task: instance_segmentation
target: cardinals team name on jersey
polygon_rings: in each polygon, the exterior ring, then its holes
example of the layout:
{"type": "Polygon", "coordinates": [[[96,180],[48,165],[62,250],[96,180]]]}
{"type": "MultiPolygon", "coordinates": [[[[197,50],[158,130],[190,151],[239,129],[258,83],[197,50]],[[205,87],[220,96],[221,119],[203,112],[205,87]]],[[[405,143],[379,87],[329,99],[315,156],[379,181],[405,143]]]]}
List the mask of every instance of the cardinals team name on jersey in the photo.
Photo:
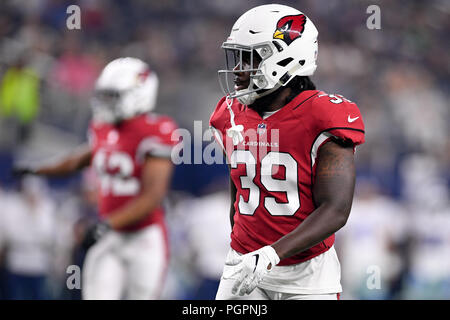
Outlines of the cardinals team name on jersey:
{"type": "MultiPolygon", "coordinates": [[[[303,92],[275,113],[264,119],[257,112],[234,99],[230,112],[224,97],[218,104],[210,119],[210,126],[215,129],[215,137],[224,150],[231,169],[230,176],[237,190],[234,206],[235,212],[233,229],[231,235],[231,248],[244,254],[271,244],[292,231],[306,219],[316,208],[312,191],[316,172],[316,162],[321,146],[331,139],[339,139],[356,146],[364,142],[364,125],[362,116],[356,104],[339,95],[330,95],[314,89],[303,92]],[[243,144],[234,145],[232,139],[226,132],[233,126],[243,126],[243,144]],[[254,135],[246,135],[246,130],[254,130],[263,127],[265,131],[256,139],[265,141],[254,141],[254,135]],[[268,134],[273,130],[279,130],[275,138],[268,134]],[[235,116],[232,122],[231,113],[235,116]],[[263,147],[266,151],[260,152],[263,147]]],[[[331,236],[315,246],[280,262],[280,265],[296,264],[310,259],[328,250],[334,244],[334,235],[331,236]]]]}
{"type": "Polygon", "coordinates": [[[244,146],[249,146],[256,147],[254,146],[265,147],[277,148],[279,147],[279,143],[277,142],[273,142],[255,141],[245,141],[241,144],[244,146]]]}

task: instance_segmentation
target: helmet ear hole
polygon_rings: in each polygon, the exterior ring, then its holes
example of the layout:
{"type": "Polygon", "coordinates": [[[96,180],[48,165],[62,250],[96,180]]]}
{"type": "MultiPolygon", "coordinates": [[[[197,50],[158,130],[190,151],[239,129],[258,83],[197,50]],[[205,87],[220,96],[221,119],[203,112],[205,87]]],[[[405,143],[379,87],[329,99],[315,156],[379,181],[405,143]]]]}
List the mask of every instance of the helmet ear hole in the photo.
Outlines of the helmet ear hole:
{"type": "Polygon", "coordinates": [[[299,63],[302,67],[305,63],[305,60],[300,60],[299,63]]]}
{"type": "Polygon", "coordinates": [[[277,61],[277,65],[282,66],[280,67],[284,67],[294,60],[292,57],[288,57],[288,58],[282,60],[278,62],[277,61]]]}
{"type": "Polygon", "coordinates": [[[272,41],[272,42],[278,51],[278,52],[282,52],[283,51],[283,47],[276,41],[272,41]]]}

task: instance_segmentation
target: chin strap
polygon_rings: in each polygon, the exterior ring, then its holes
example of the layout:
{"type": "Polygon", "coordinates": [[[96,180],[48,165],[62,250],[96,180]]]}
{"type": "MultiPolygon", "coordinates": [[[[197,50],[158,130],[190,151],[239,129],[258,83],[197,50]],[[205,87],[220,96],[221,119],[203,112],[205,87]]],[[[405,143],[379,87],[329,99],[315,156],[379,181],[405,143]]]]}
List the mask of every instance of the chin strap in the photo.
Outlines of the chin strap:
{"type": "Polygon", "coordinates": [[[279,88],[279,86],[284,85],[289,81],[292,79],[292,75],[299,69],[304,65],[300,64],[296,64],[281,77],[277,84],[279,88]]]}
{"type": "Polygon", "coordinates": [[[227,130],[227,134],[231,139],[232,137],[233,145],[237,145],[238,144],[244,140],[243,136],[241,132],[242,132],[244,128],[243,125],[236,125],[235,121],[234,120],[235,115],[231,107],[233,103],[233,99],[230,99],[229,96],[226,96],[226,101],[228,110],[230,114],[230,119],[231,127],[227,130]]]}
{"type": "Polygon", "coordinates": [[[279,89],[281,87],[281,83],[278,82],[272,89],[268,89],[268,90],[258,95],[255,100],[268,95],[279,89]]]}

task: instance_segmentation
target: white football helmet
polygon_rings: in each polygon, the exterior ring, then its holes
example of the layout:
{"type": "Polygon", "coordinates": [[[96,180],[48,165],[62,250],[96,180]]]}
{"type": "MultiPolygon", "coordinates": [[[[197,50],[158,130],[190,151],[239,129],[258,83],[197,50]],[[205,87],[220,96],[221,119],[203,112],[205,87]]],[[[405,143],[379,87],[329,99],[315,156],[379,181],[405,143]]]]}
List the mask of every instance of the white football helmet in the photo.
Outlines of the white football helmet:
{"type": "Polygon", "coordinates": [[[107,64],[96,81],[95,88],[95,93],[91,102],[94,121],[105,123],[116,123],[121,121],[152,110],[155,106],[158,87],[158,78],[154,71],[150,70],[148,65],[142,61],[136,58],[127,57],[116,59],[107,64]]]}
{"type": "Polygon", "coordinates": [[[301,12],[288,6],[275,4],[257,6],[243,14],[233,25],[230,35],[222,45],[225,50],[227,70],[219,70],[219,81],[224,92],[229,98],[236,98],[243,104],[251,104],[258,98],[268,94],[285,85],[296,76],[309,76],[313,74],[316,68],[316,63],[318,48],[317,38],[318,32],[312,21],[301,12]],[[245,71],[251,72],[249,88],[236,91],[233,84],[233,72],[245,71]],[[257,68],[253,67],[255,52],[261,60],[257,68]],[[244,59],[249,61],[243,64],[244,59]]]}

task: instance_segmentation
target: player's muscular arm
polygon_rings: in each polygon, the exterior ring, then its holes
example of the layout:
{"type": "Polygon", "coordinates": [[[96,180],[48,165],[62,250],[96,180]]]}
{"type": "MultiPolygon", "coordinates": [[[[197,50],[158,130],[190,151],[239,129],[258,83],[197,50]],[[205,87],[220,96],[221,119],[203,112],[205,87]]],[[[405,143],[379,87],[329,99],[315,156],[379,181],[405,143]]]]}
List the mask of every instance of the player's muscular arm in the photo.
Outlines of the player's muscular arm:
{"type": "Polygon", "coordinates": [[[147,157],[147,158],[142,168],[141,189],[141,193],[127,204],[123,207],[111,213],[111,214],[107,219],[111,227],[115,229],[131,225],[138,222],[145,217],[152,211],[159,206],[167,193],[170,185],[170,182],[173,169],[173,165],[170,159],[154,157],[147,157]]]}
{"type": "Polygon", "coordinates": [[[316,179],[313,188],[314,198],[318,208],[313,212],[294,230],[280,239],[272,245],[281,259],[287,258],[293,255],[303,251],[321,242],[340,229],[346,224],[351,208],[354,190],[355,180],[355,172],[354,163],[353,146],[345,146],[334,141],[329,141],[320,148],[317,162],[316,173],[316,179]]]}
{"type": "Polygon", "coordinates": [[[72,153],[55,162],[50,163],[41,165],[33,168],[27,169],[25,173],[29,173],[38,175],[51,176],[63,176],[71,174],[81,169],[90,165],[92,154],[89,145],[86,144],[79,147],[72,153]]]}

